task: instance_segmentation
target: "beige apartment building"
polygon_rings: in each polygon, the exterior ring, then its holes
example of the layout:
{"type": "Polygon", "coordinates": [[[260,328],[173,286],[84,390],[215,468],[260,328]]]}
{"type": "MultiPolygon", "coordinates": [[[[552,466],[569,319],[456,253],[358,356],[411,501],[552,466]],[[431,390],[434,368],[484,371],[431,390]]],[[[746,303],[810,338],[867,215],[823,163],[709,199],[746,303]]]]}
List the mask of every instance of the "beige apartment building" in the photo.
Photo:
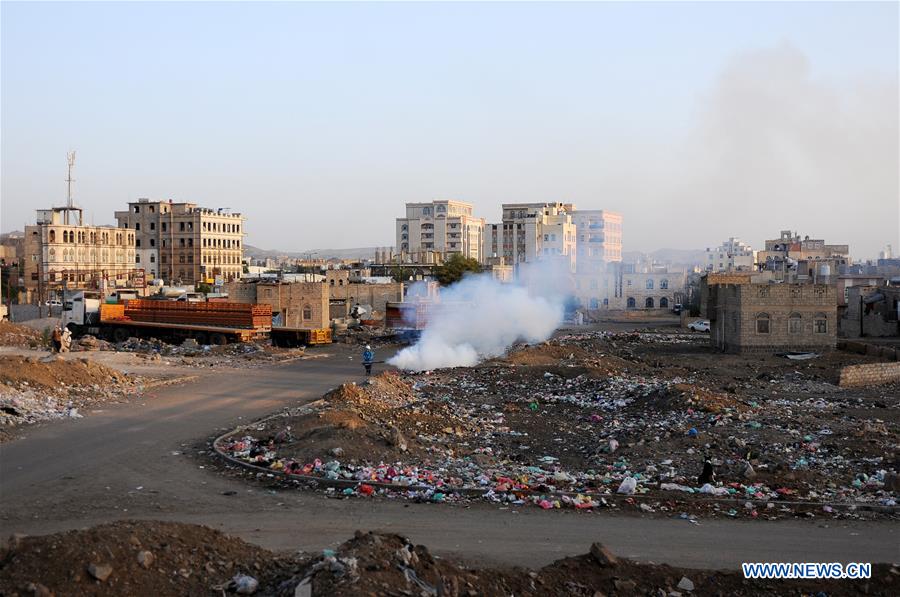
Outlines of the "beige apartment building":
{"type": "Polygon", "coordinates": [[[511,203],[502,205],[503,216],[501,224],[488,224],[484,237],[483,262],[488,263],[500,258],[506,265],[515,265],[543,260],[555,259],[563,262],[570,271],[575,271],[577,234],[571,214],[574,209],[573,204],[556,203],[511,203]]]}
{"type": "Polygon", "coordinates": [[[144,286],[144,274],[135,263],[135,233],[110,226],[84,226],[83,221],[83,209],[73,206],[38,210],[35,225],[25,226],[24,251],[24,268],[25,286],[29,301],[50,299],[64,289],[82,288],[139,287],[144,286]]]}
{"type": "Polygon", "coordinates": [[[394,257],[402,263],[429,263],[445,259],[454,253],[482,261],[482,248],[485,219],[473,216],[473,205],[466,202],[450,200],[439,200],[426,203],[406,203],[406,217],[396,219],[396,239],[397,255],[394,257]]]}
{"type": "Polygon", "coordinates": [[[242,271],[244,225],[245,219],[240,213],[231,213],[221,209],[202,208],[193,203],[141,200],[128,203],[128,210],[115,212],[119,227],[135,231],[135,266],[145,268],[149,279],[161,279],[170,284],[189,284],[226,282],[240,278],[242,271]]]}

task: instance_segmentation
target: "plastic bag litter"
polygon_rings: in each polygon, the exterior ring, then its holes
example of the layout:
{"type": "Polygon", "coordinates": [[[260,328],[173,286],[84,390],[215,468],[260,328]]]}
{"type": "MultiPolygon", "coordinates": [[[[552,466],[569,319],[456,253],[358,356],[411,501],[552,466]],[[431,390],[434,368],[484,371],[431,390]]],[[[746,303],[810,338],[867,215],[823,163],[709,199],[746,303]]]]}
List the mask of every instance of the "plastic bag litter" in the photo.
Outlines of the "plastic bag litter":
{"type": "Polygon", "coordinates": [[[630,495],[635,493],[637,485],[637,481],[632,477],[626,477],[621,483],[617,489],[617,493],[630,495]]]}
{"type": "Polygon", "coordinates": [[[258,581],[254,578],[247,575],[237,574],[232,579],[233,589],[237,594],[248,595],[255,593],[259,585],[258,581]]]}
{"type": "Polygon", "coordinates": [[[717,496],[725,496],[729,495],[728,489],[724,487],[715,487],[708,483],[706,483],[701,487],[699,491],[700,493],[709,494],[717,496]]]}

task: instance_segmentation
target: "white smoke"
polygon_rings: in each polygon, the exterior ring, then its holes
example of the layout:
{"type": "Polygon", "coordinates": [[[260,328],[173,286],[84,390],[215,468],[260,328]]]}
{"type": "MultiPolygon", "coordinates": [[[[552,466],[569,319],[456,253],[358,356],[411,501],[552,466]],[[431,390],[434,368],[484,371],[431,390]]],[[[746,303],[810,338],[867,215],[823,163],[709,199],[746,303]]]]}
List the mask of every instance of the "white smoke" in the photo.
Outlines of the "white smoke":
{"type": "Polygon", "coordinates": [[[401,351],[387,362],[403,370],[421,371],[447,367],[472,366],[484,359],[502,355],[515,341],[538,342],[548,339],[562,321],[565,312],[562,293],[534,293],[520,285],[499,283],[489,274],[466,276],[458,283],[441,290],[440,299],[429,313],[428,324],[416,344],[401,351]]]}

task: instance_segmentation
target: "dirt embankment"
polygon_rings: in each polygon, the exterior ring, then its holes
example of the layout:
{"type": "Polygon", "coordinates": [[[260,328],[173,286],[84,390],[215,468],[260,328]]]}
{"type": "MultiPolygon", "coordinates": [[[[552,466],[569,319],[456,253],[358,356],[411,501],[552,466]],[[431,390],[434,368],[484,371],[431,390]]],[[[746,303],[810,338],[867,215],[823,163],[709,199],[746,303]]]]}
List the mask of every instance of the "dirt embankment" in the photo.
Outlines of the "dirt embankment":
{"type": "Polygon", "coordinates": [[[411,544],[407,538],[392,534],[360,532],[336,549],[312,556],[274,553],[202,526],[152,521],[123,521],[82,530],[39,537],[14,536],[0,553],[0,595],[80,595],[134,596],[253,594],[271,596],[443,595],[449,597],[468,595],[572,596],[681,594],[774,595],[794,594],[895,595],[900,572],[895,566],[875,564],[871,580],[771,581],[748,581],[735,572],[683,569],[662,565],[640,564],[617,557],[599,544],[594,544],[588,554],[562,559],[536,571],[518,568],[470,569],[450,559],[433,557],[426,546],[411,544]]]}
{"type": "Polygon", "coordinates": [[[0,346],[6,346],[35,348],[41,346],[44,340],[41,332],[29,327],[5,321],[0,321],[0,346]]]}

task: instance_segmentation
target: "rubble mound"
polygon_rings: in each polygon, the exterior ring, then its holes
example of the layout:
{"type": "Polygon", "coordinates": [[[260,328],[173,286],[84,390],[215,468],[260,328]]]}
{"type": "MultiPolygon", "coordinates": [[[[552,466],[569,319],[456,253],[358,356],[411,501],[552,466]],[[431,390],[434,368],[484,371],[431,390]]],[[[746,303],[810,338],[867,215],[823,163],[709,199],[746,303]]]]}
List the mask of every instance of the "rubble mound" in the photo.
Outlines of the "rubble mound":
{"type": "Polygon", "coordinates": [[[179,523],[147,521],[121,521],[82,530],[32,537],[14,536],[0,555],[0,585],[2,594],[73,595],[191,595],[224,594],[213,588],[225,586],[238,573],[254,576],[263,590],[285,575],[294,561],[206,527],[179,523]]]}
{"type": "Polygon", "coordinates": [[[127,380],[127,376],[116,370],[84,358],[75,360],[66,360],[59,357],[51,357],[43,359],[11,355],[0,356],[0,383],[19,384],[26,382],[30,385],[50,388],[61,385],[85,385],[118,383],[127,380]]]}
{"type": "Polygon", "coordinates": [[[0,321],[0,345],[4,346],[25,347],[35,347],[39,346],[44,342],[40,332],[27,326],[20,325],[6,321],[0,321]]]}
{"type": "Polygon", "coordinates": [[[532,596],[545,595],[724,594],[737,596],[799,594],[895,594],[900,570],[887,564],[873,564],[871,580],[817,580],[813,581],[745,580],[739,573],[677,568],[664,565],[642,564],[619,558],[598,542],[592,545],[588,554],[562,559],[535,571],[518,568],[469,568],[451,559],[434,557],[427,548],[396,534],[358,532],[335,550],[327,549],[312,559],[272,552],[206,527],[179,523],[148,521],[122,521],[87,529],[37,537],[13,536],[0,552],[0,591],[5,595],[203,595],[254,594],[263,597],[387,595],[505,595],[532,596]]]}
{"type": "Polygon", "coordinates": [[[595,543],[588,554],[562,559],[536,571],[518,568],[483,569],[467,568],[452,560],[434,557],[425,546],[412,544],[408,539],[394,534],[356,532],[354,538],[334,550],[328,550],[307,565],[300,574],[282,583],[277,594],[282,597],[301,595],[355,596],[360,595],[440,595],[451,597],[470,595],[505,595],[528,596],[561,595],[587,596],[604,595],[678,595],[693,594],[748,595],[821,594],[846,594],[858,591],[874,594],[890,594],[900,576],[900,572],[885,564],[873,566],[873,581],[745,581],[740,573],[676,568],[664,565],[641,564],[617,557],[601,544],[595,543]]]}
{"type": "Polygon", "coordinates": [[[563,361],[583,361],[592,355],[579,346],[564,346],[557,343],[546,342],[538,345],[526,346],[512,352],[504,358],[499,360],[510,364],[535,366],[536,365],[556,365],[563,361]]]}
{"type": "Polygon", "coordinates": [[[369,378],[362,386],[354,383],[344,384],[324,396],[325,400],[334,405],[350,406],[354,407],[393,408],[404,406],[415,400],[412,385],[393,372],[384,372],[369,378]]]}

